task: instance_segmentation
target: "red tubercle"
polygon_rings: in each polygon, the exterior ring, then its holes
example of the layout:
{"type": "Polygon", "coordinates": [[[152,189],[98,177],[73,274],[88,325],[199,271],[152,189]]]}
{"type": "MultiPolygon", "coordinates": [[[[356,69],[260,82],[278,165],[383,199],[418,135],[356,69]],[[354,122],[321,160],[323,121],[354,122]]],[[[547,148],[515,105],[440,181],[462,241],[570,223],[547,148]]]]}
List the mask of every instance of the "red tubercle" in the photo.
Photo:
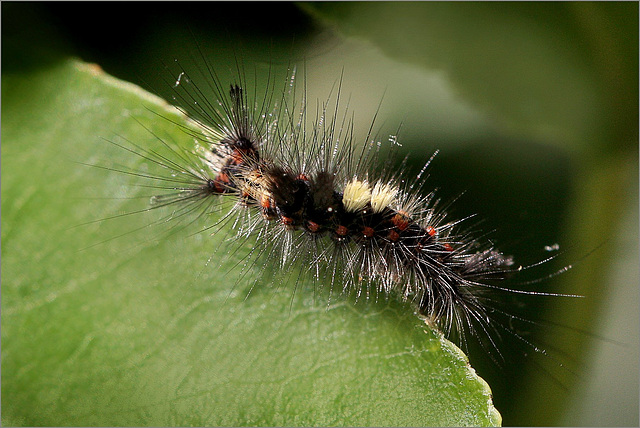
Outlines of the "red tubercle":
{"type": "Polygon", "coordinates": [[[375,233],[374,229],[368,226],[366,226],[362,229],[362,233],[366,238],[370,238],[373,237],[375,233]]]}
{"type": "Polygon", "coordinates": [[[309,220],[306,224],[307,230],[314,233],[318,232],[320,229],[320,225],[317,223],[309,220]]]}
{"type": "Polygon", "coordinates": [[[243,155],[242,151],[238,149],[234,149],[231,155],[231,161],[230,163],[234,165],[238,165],[242,163],[244,158],[243,155]]]}
{"type": "Polygon", "coordinates": [[[256,152],[256,150],[252,148],[247,149],[245,148],[234,148],[230,156],[231,160],[230,164],[235,165],[240,165],[244,163],[247,158],[251,156],[251,154],[256,152]]]}
{"type": "Polygon", "coordinates": [[[224,193],[225,191],[225,187],[220,183],[221,182],[217,180],[215,181],[214,182],[214,188],[215,192],[220,193],[224,193]]]}
{"type": "Polygon", "coordinates": [[[228,191],[231,180],[227,174],[222,172],[216,176],[214,180],[212,180],[213,184],[213,188],[216,193],[224,193],[228,191]]]}
{"type": "Polygon", "coordinates": [[[395,230],[390,230],[387,238],[393,242],[395,242],[400,238],[400,234],[395,230]]]}
{"type": "Polygon", "coordinates": [[[406,230],[409,226],[409,219],[404,213],[400,212],[396,213],[391,220],[392,224],[400,231],[402,231],[406,230]]]}
{"type": "Polygon", "coordinates": [[[217,176],[217,180],[223,183],[229,183],[230,181],[229,177],[226,173],[222,172],[217,176]]]}
{"type": "Polygon", "coordinates": [[[272,206],[271,199],[263,196],[260,201],[260,205],[263,209],[267,210],[272,208],[272,206]]]}
{"type": "Polygon", "coordinates": [[[340,225],[336,227],[335,233],[339,236],[347,236],[348,234],[348,229],[346,226],[340,225]]]}
{"type": "Polygon", "coordinates": [[[431,226],[427,226],[425,229],[425,230],[429,236],[433,236],[438,232],[431,226]]]}

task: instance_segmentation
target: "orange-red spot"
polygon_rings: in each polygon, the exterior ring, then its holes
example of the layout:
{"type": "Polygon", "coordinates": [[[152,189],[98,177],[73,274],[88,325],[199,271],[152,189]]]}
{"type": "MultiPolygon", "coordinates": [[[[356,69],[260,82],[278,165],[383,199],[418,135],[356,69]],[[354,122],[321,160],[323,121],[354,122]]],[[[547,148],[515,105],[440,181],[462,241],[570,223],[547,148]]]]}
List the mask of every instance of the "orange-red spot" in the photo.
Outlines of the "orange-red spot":
{"type": "Polygon", "coordinates": [[[320,225],[312,221],[307,221],[307,229],[312,232],[318,232],[320,228],[320,225]]]}
{"type": "Polygon", "coordinates": [[[434,236],[436,233],[436,229],[431,226],[427,226],[425,230],[429,236],[434,236]]]}
{"type": "Polygon", "coordinates": [[[362,233],[365,237],[370,238],[374,236],[374,229],[370,227],[366,226],[362,229],[362,233]]]}
{"type": "Polygon", "coordinates": [[[394,216],[391,221],[398,230],[402,231],[406,230],[409,226],[409,221],[408,217],[403,214],[399,212],[395,215],[394,216]]]}
{"type": "Polygon", "coordinates": [[[282,224],[286,226],[290,226],[293,225],[293,219],[288,217],[282,216],[281,215],[281,220],[282,224]]]}
{"type": "Polygon", "coordinates": [[[231,158],[231,164],[235,165],[239,165],[243,163],[255,150],[251,148],[247,149],[248,148],[234,148],[230,156],[231,158]]]}
{"type": "Polygon", "coordinates": [[[220,180],[216,179],[214,182],[214,188],[217,193],[224,193],[225,189],[225,185],[221,184],[220,180]]]}
{"type": "Polygon", "coordinates": [[[244,159],[244,154],[242,150],[235,148],[237,149],[234,149],[231,155],[232,162],[231,163],[235,165],[238,165],[242,163],[244,159]]]}
{"type": "Polygon", "coordinates": [[[305,181],[309,181],[308,177],[304,174],[302,173],[297,176],[297,179],[305,181]]]}
{"type": "Polygon", "coordinates": [[[449,251],[453,251],[453,247],[449,244],[448,243],[444,243],[443,245],[445,249],[445,250],[449,251]]]}
{"type": "Polygon", "coordinates": [[[271,200],[269,198],[265,197],[264,196],[261,200],[260,204],[263,209],[267,210],[272,208],[271,200]]]}
{"type": "Polygon", "coordinates": [[[220,182],[225,183],[229,183],[230,181],[229,177],[226,173],[222,172],[219,175],[218,173],[217,180],[220,182]]]}
{"type": "Polygon", "coordinates": [[[394,242],[396,242],[400,237],[399,233],[396,231],[395,230],[391,230],[388,235],[388,239],[394,242]]]}
{"type": "Polygon", "coordinates": [[[342,236],[347,236],[348,232],[348,228],[342,225],[338,225],[340,226],[337,226],[335,231],[337,235],[342,236]]]}

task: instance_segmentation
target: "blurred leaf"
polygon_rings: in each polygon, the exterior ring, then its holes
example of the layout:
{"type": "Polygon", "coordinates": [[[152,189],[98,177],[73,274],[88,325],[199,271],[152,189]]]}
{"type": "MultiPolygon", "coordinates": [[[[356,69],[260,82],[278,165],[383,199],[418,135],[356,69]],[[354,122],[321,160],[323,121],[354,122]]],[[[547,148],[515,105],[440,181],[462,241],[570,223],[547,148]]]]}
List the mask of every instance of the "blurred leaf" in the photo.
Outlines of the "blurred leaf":
{"type": "Polygon", "coordinates": [[[344,34],[371,42],[391,58],[429,70],[442,70],[463,99],[486,112],[491,120],[507,134],[531,137],[563,147],[572,146],[580,150],[626,148],[637,139],[638,45],[637,4],[621,2],[496,3],[492,2],[328,2],[324,3],[302,3],[303,8],[344,34]],[[618,138],[611,138],[606,132],[619,132],[618,138]]]}

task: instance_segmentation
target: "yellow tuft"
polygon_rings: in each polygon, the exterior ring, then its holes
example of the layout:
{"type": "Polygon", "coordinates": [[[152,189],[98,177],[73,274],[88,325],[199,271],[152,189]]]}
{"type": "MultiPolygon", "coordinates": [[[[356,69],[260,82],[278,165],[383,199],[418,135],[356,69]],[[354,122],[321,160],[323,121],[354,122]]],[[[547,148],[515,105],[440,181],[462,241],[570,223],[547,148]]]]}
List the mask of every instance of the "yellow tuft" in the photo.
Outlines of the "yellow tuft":
{"type": "Polygon", "coordinates": [[[371,193],[371,205],[373,212],[377,213],[381,212],[393,202],[398,192],[397,188],[388,183],[384,184],[381,182],[377,182],[374,187],[371,193]]]}
{"type": "Polygon", "coordinates": [[[355,212],[364,208],[371,201],[371,189],[367,181],[360,181],[356,178],[353,178],[345,187],[343,193],[343,197],[342,199],[345,210],[349,212],[355,212]]]}

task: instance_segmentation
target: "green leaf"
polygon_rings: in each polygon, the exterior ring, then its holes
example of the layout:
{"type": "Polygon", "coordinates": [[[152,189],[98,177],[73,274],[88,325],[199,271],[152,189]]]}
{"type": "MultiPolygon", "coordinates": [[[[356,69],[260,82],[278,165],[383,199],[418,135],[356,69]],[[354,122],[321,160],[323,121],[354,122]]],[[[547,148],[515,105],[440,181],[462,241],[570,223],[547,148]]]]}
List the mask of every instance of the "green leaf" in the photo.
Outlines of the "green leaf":
{"type": "MultiPolygon", "coordinates": [[[[67,60],[20,73],[3,75],[2,178],[2,421],[4,425],[326,425],[412,425],[497,425],[501,421],[487,384],[475,374],[463,353],[413,314],[411,306],[393,300],[361,301],[334,296],[329,307],[325,295],[307,284],[272,286],[244,281],[241,266],[252,242],[233,245],[240,248],[222,261],[216,250],[232,232],[191,234],[177,228],[168,237],[153,226],[161,213],[154,211],[87,224],[82,223],[146,208],[150,189],[136,187],[141,178],[83,165],[91,164],[117,168],[143,168],[143,160],[104,140],[117,141],[120,136],[142,146],[156,142],[141,122],[170,141],[189,145],[189,138],[168,121],[158,118],[154,112],[182,121],[159,100],[136,87],[104,75],[98,67],[67,60]]],[[[216,217],[197,218],[197,225],[214,224],[216,217]]]]}

